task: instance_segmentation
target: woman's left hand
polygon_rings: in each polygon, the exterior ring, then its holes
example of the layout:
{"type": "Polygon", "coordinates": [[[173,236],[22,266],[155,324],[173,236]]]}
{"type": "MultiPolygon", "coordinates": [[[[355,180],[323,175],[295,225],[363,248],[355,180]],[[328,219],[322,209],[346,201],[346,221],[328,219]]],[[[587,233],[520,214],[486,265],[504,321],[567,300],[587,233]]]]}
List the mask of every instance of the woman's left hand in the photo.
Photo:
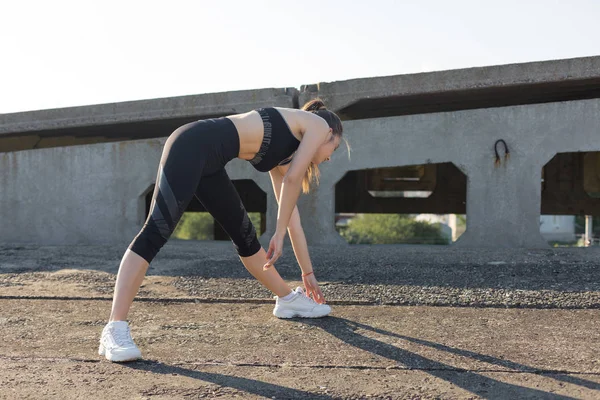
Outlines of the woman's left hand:
{"type": "Polygon", "coordinates": [[[274,264],[281,255],[283,249],[284,235],[278,234],[277,231],[273,237],[272,236],[267,254],[267,263],[263,266],[263,270],[266,270],[274,265],[274,264]]]}
{"type": "Polygon", "coordinates": [[[314,274],[315,273],[310,273],[307,275],[303,274],[302,277],[303,283],[305,287],[305,292],[308,297],[312,296],[315,301],[320,304],[325,304],[325,299],[314,274]]]}

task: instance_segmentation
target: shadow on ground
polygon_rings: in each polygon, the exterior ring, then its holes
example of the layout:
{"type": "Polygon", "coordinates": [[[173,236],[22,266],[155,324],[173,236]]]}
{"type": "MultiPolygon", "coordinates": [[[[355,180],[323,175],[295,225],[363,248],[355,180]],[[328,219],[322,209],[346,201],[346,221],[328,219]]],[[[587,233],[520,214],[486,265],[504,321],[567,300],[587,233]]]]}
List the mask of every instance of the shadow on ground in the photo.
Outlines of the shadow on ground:
{"type": "Polygon", "coordinates": [[[547,398],[566,399],[571,397],[561,396],[535,389],[518,386],[496,380],[473,371],[459,370],[451,366],[424,357],[370,337],[360,334],[361,330],[367,331],[433,348],[454,354],[506,368],[514,371],[552,376],[553,379],[595,390],[600,390],[600,384],[573,376],[560,373],[556,371],[543,371],[509,361],[474,352],[451,347],[428,341],[400,335],[342,318],[334,317],[320,320],[293,320],[296,322],[318,327],[342,341],[357,348],[394,361],[400,366],[409,369],[418,369],[478,395],[491,399],[524,398],[547,398]]]}
{"type": "Polygon", "coordinates": [[[247,393],[270,398],[297,399],[315,399],[320,400],[333,399],[327,395],[304,391],[252,379],[215,373],[199,371],[192,369],[174,366],[158,362],[140,361],[142,362],[129,363],[124,365],[133,369],[146,371],[158,374],[172,375],[175,374],[199,380],[242,391],[247,393]]]}

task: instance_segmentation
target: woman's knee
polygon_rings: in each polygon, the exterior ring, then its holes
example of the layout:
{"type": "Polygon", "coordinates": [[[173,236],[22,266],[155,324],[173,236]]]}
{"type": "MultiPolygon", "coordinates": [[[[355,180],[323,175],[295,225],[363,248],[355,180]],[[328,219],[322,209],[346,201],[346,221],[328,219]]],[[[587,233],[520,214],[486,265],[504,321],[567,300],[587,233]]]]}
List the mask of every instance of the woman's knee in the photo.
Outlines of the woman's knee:
{"type": "Polygon", "coordinates": [[[245,238],[241,238],[241,240],[236,240],[232,242],[237,252],[240,257],[249,257],[254,255],[259,252],[262,247],[255,233],[254,234],[245,238]]]}
{"type": "Polygon", "coordinates": [[[131,250],[143,258],[150,264],[160,250],[166,243],[170,236],[170,232],[165,237],[156,227],[146,224],[139,234],[135,237],[128,247],[131,250]]]}

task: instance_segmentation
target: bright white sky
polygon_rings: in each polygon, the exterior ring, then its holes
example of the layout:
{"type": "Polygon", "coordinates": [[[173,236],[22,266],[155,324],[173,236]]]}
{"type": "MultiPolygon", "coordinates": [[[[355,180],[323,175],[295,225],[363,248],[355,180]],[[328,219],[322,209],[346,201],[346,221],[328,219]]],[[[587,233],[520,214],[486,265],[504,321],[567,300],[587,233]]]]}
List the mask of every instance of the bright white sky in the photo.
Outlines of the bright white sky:
{"type": "Polygon", "coordinates": [[[600,0],[237,0],[184,1],[176,0],[50,0],[0,0],[0,113],[224,91],[273,87],[298,87],[302,84],[447,69],[600,55],[600,0]]]}

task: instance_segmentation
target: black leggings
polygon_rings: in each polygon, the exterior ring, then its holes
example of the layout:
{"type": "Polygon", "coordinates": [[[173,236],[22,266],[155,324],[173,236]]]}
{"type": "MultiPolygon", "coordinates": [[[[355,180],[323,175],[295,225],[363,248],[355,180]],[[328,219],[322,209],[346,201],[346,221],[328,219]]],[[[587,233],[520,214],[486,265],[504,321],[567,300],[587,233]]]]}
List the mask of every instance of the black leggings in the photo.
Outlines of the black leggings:
{"type": "Polygon", "coordinates": [[[171,235],[194,195],[230,237],[239,255],[245,257],[256,254],[261,248],[255,229],[248,216],[239,196],[224,167],[229,161],[238,156],[239,150],[239,135],[232,121],[226,118],[218,118],[193,122],[180,127],[169,136],[163,149],[148,217],[140,232],[129,245],[130,249],[150,263],[171,235]]]}

